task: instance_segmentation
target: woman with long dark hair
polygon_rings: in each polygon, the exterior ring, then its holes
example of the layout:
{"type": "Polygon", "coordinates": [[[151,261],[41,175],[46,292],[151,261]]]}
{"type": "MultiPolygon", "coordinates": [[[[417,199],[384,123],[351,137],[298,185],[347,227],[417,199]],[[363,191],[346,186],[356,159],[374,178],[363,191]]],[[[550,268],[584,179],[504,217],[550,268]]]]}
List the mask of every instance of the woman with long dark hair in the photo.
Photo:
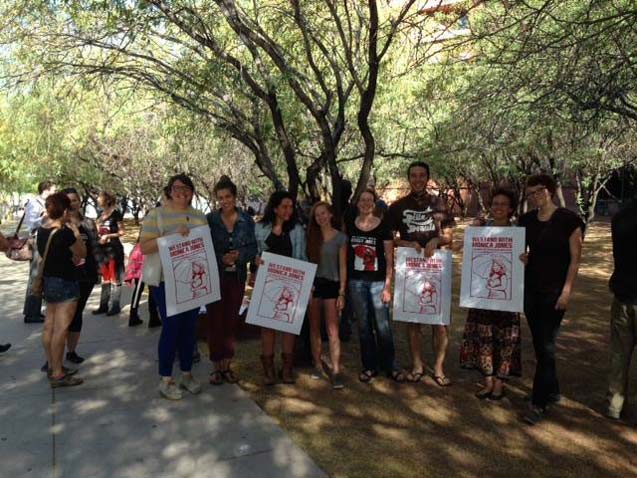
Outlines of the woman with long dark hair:
{"type": "Polygon", "coordinates": [[[333,226],[336,222],[331,206],[325,202],[317,202],[311,210],[307,234],[307,254],[310,261],[318,265],[309,309],[310,331],[310,339],[314,368],[311,378],[320,379],[322,375],[321,349],[322,345],[321,334],[321,312],[324,312],[329,345],[331,367],[330,374],[330,380],[334,389],[342,389],[344,386],[340,372],[341,360],[339,329],[339,313],[344,306],[347,276],[347,236],[333,226]]]}
{"type": "Polygon", "coordinates": [[[98,247],[97,254],[99,271],[102,282],[99,308],[93,311],[94,314],[105,314],[109,316],[118,315],[121,310],[120,302],[121,288],[125,273],[124,264],[125,258],[123,245],[120,239],[125,233],[122,213],[116,209],[115,196],[105,190],[98,194],[97,203],[102,212],[97,219],[98,241],[98,247]]]}
{"type": "MultiPolygon", "coordinates": [[[[265,251],[272,253],[301,260],[307,260],[306,252],[305,232],[303,226],[297,221],[295,200],[290,193],[283,191],[276,191],[269,198],[262,220],[256,224],[255,232],[259,257],[265,251]]],[[[273,329],[261,328],[262,353],[261,358],[264,371],[264,384],[269,386],[276,382],[274,363],[274,356],[276,333],[273,329]]],[[[295,383],[293,370],[294,360],[295,335],[282,332],[282,357],[283,365],[281,374],[283,383],[290,384],[295,383]]]]}
{"type": "Polygon", "coordinates": [[[214,192],[220,208],[206,215],[217,257],[220,279],[221,299],[207,306],[208,318],[208,343],[213,369],[209,379],[211,384],[236,383],[239,379],[231,369],[231,362],[235,354],[235,339],[236,329],[239,319],[239,312],[244,295],[247,276],[247,264],[253,260],[257,252],[254,221],[247,213],[237,207],[237,186],[226,176],[222,176],[215,186],[214,192]]]}

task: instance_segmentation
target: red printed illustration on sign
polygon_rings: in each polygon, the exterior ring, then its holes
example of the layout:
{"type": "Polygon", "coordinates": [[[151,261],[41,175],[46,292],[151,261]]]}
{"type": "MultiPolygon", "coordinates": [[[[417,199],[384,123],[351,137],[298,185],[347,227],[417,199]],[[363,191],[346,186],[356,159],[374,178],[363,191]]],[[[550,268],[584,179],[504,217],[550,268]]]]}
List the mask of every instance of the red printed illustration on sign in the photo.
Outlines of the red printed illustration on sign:
{"type": "Polygon", "coordinates": [[[208,259],[202,238],[195,238],[169,247],[169,251],[172,262],[175,281],[175,290],[177,303],[181,303],[189,301],[208,294],[211,289],[210,276],[208,268],[208,259]]]}
{"type": "Polygon", "coordinates": [[[403,311],[407,313],[415,313],[425,315],[439,315],[441,311],[442,269],[442,262],[440,259],[408,258],[406,262],[407,270],[405,274],[404,292],[403,299],[403,311]]]}
{"type": "Polygon", "coordinates": [[[267,275],[262,296],[259,298],[258,315],[264,318],[289,323],[293,323],[295,319],[295,312],[299,300],[302,284],[305,276],[305,272],[294,268],[275,264],[269,264],[266,271],[267,275]]]}
{"type": "Polygon", "coordinates": [[[512,268],[512,258],[513,242],[511,237],[474,237],[472,243],[471,276],[471,297],[499,300],[511,300],[512,294],[511,272],[512,268]]]}

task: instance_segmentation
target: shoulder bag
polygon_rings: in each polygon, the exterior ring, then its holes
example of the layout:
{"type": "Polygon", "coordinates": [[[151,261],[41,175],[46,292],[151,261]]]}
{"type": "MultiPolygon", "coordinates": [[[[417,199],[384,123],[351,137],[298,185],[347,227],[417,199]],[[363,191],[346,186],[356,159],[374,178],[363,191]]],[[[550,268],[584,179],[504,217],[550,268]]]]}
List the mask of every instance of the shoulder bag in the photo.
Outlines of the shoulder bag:
{"type": "Polygon", "coordinates": [[[52,239],[55,234],[59,229],[54,229],[49,236],[46,245],[45,249],[44,254],[41,258],[38,264],[37,274],[34,278],[31,285],[31,295],[38,297],[42,297],[43,285],[43,273],[46,260],[49,250],[52,239]]]}
{"type": "MultiPolygon", "coordinates": [[[[162,276],[162,269],[161,260],[159,252],[144,255],[144,261],[141,279],[144,283],[150,286],[159,286],[162,276]]],[[[157,224],[160,235],[160,238],[163,234],[161,214],[162,205],[156,209],[157,215],[157,224]]]]}

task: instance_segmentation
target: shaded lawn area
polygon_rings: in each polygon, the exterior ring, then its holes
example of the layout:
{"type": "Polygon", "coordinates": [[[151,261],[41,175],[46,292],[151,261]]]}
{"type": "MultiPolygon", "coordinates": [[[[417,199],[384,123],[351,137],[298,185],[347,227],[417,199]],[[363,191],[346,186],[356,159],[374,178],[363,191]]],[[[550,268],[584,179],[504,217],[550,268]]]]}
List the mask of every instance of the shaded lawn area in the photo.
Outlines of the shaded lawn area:
{"type": "MultiPolygon", "coordinates": [[[[631,401],[624,422],[612,422],[602,416],[606,379],[609,310],[611,298],[606,285],[612,266],[609,224],[600,222],[591,226],[586,239],[583,262],[573,299],[558,340],[558,369],[564,399],[550,412],[550,418],[534,428],[519,422],[520,413],[526,410],[525,396],[531,389],[534,362],[530,333],[523,318],[523,378],[511,381],[505,399],[500,402],[480,401],[474,397],[480,378],[477,372],[460,369],[458,356],[466,312],[458,307],[461,252],[454,254],[454,291],[450,348],[447,360],[447,372],[455,385],[445,389],[439,387],[429,378],[421,384],[396,384],[386,378],[378,378],[370,385],[359,383],[360,358],[357,335],[343,347],[346,384],[344,391],[332,391],[327,382],[310,380],[308,369],[299,369],[297,385],[266,388],[261,385],[260,345],[257,339],[239,343],[235,368],[242,379],[240,384],[265,411],[270,415],[333,477],[482,477],[625,477],[637,475],[637,397],[635,393],[636,366],[632,371],[631,401]]],[[[404,324],[393,324],[399,361],[405,367],[410,366],[404,324]]],[[[426,360],[432,364],[430,329],[425,328],[426,360]]],[[[461,243],[462,234],[458,230],[455,242],[461,243]]]]}

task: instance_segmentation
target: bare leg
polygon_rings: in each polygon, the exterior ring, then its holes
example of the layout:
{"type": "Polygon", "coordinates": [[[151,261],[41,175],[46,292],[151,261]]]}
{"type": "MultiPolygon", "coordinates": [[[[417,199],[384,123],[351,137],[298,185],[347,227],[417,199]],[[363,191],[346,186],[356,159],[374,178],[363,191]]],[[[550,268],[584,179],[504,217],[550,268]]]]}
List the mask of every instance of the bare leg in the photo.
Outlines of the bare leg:
{"type": "Polygon", "coordinates": [[[68,328],[73,318],[77,306],[77,302],[70,302],[57,304],[54,320],[52,341],[51,342],[51,359],[50,366],[54,377],[59,377],[63,375],[63,368],[62,368],[64,352],[68,328]]]}
{"type": "Polygon", "coordinates": [[[332,372],[336,374],[340,373],[341,346],[339,336],[339,319],[335,299],[327,299],[323,301],[325,314],[326,326],[329,342],[330,358],[332,365],[332,372]]]}
{"type": "Polygon", "coordinates": [[[410,323],[407,325],[408,339],[412,361],[412,375],[418,373],[424,373],[424,366],[421,349],[422,348],[421,329],[420,324],[414,324],[410,323]]]}
{"type": "Polygon", "coordinates": [[[51,368],[52,363],[52,359],[51,348],[53,335],[54,323],[54,319],[56,308],[56,304],[47,304],[46,312],[46,316],[43,329],[42,336],[42,342],[49,368],[51,368]]]}
{"type": "Polygon", "coordinates": [[[321,340],[321,332],[320,328],[321,320],[321,310],[322,300],[318,299],[312,298],[310,304],[309,318],[310,324],[310,337],[311,349],[314,365],[316,367],[320,367],[321,363],[321,349],[322,345],[321,340]]]}
{"type": "Polygon", "coordinates": [[[275,331],[271,329],[263,328],[261,330],[262,354],[265,356],[271,356],[274,354],[275,340],[275,331]]]}
{"type": "Polygon", "coordinates": [[[436,356],[434,368],[434,376],[445,377],[444,368],[444,362],[445,360],[449,342],[448,335],[448,330],[447,326],[442,325],[434,326],[435,346],[435,350],[436,356]]]}
{"type": "Polygon", "coordinates": [[[293,354],[294,352],[296,337],[295,335],[287,333],[283,333],[282,342],[283,353],[288,354],[293,354]]]}

